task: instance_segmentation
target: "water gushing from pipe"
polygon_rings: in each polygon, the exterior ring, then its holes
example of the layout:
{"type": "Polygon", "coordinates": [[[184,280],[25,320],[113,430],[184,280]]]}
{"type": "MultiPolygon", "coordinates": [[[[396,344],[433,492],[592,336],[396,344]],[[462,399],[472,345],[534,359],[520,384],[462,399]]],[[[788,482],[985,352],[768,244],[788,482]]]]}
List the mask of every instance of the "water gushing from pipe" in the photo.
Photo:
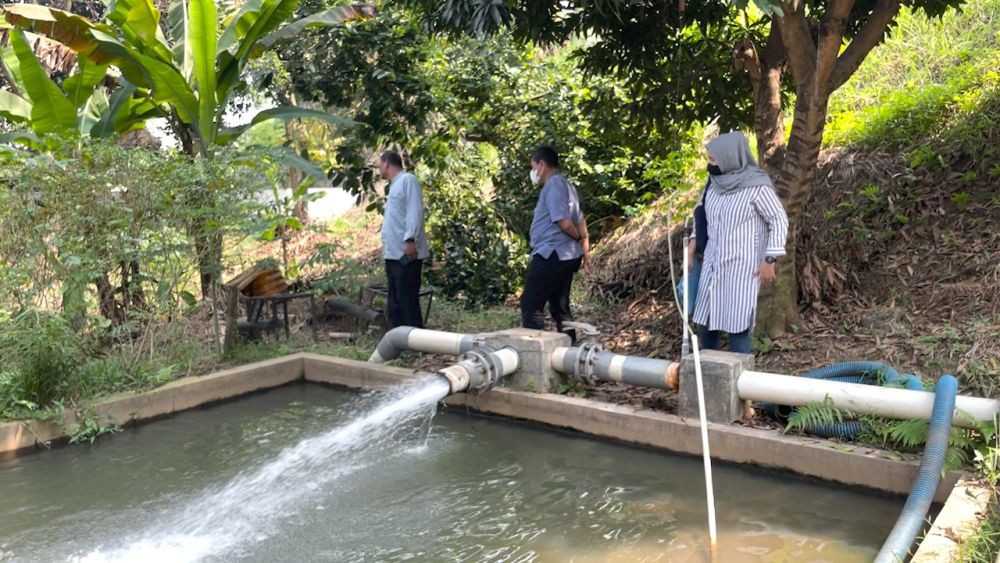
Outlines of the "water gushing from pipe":
{"type": "Polygon", "coordinates": [[[398,455],[399,433],[419,432],[421,425],[415,423],[433,415],[440,400],[449,394],[449,385],[443,377],[431,376],[394,389],[370,409],[347,423],[285,449],[274,459],[255,469],[245,471],[224,485],[204,492],[167,517],[153,523],[118,546],[92,552],[84,557],[82,561],[159,561],[182,562],[222,556],[245,544],[263,541],[272,533],[272,522],[292,515],[305,497],[319,486],[356,471],[385,456],[398,455]]]}

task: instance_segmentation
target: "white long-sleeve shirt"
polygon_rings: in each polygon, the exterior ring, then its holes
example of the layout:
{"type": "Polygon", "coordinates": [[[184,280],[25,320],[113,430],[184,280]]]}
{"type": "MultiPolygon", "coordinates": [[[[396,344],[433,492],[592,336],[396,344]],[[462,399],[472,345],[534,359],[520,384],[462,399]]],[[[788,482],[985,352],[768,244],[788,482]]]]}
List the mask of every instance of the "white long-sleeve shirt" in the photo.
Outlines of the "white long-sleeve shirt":
{"type": "Polygon", "coordinates": [[[408,172],[400,172],[390,182],[381,233],[384,260],[399,260],[405,253],[405,240],[412,238],[416,244],[418,260],[429,258],[429,250],[424,227],[424,210],[422,190],[415,176],[408,172]]]}
{"type": "Polygon", "coordinates": [[[738,333],[753,327],[759,290],[759,278],[752,275],[761,265],[765,256],[784,256],[788,232],[788,218],[773,189],[768,186],[749,187],[729,195],[721,195],[715,187],[710,186],[704,202],[707,219],[708,241],[704,255],[694,314],[694,321],[713,330],[720,330],[729,333],[738,333]]]}

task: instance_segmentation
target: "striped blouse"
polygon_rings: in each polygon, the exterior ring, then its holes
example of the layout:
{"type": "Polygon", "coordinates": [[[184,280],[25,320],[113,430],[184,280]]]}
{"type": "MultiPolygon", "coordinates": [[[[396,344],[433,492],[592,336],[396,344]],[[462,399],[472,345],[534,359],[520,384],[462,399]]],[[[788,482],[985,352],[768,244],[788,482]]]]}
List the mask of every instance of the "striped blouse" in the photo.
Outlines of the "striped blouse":
{"type": "Polygon", "coordinates": [[[788,218],[773,189],[767,186],[745,188],[733,194],[723,195],[712,184],[705,197],[705,209],[707,218],[708,240],[704,255],[693,321],[714,331],[719,330],[729,333],[738,333],[753,327],[760,279],[752,275],[761,265],[765,256],[784,256],[788,230],[788,218]]]}

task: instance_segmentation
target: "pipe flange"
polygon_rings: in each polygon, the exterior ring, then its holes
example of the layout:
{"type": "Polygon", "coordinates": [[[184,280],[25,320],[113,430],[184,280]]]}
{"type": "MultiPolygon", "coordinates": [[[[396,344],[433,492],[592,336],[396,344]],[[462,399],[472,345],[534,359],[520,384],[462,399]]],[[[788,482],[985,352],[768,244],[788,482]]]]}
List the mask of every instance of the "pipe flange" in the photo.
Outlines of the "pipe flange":
{"type": "Polygon", "coordinates": [[[574,375],[589,385],[593,385],[597,382],[594,376],[594,368],[597,354],[603,351],[603,347],[599,342],[590,341],[582,343],[578,346],[578,351],[574,368],[574,375]]]}
{"type": "Polygon", "coordinates": [[[499,380],[503,369],[502,362],[493,352],[491,348],[483,346],[477,346],[476,348],[465,353],[460,357],[460,361],[470,366],[476,373],[469,385],[468,392],[474,394],[491,389],[499,380]]]}

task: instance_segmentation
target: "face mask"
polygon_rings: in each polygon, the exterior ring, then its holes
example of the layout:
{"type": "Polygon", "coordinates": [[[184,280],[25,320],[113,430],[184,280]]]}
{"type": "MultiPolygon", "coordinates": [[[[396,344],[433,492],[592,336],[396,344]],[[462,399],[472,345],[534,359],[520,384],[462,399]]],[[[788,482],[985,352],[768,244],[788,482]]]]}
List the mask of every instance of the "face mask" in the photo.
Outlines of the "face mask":
{"type": "Polygon", "coordinates": [[[537,185],[541,183],[541,178],[539,173],[535,169],[531,169],[529,176],[530,180],[533,185],[537,185]]]}
{"type": "Polygon", "coordinates": [[[708,164],[706,168],[709,174],[712,175],[721,175],[723,174],[719,166],[714,164],[708,164]]]}

